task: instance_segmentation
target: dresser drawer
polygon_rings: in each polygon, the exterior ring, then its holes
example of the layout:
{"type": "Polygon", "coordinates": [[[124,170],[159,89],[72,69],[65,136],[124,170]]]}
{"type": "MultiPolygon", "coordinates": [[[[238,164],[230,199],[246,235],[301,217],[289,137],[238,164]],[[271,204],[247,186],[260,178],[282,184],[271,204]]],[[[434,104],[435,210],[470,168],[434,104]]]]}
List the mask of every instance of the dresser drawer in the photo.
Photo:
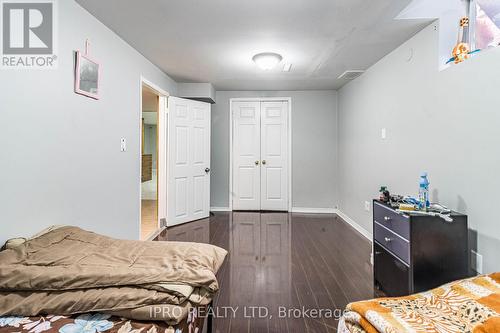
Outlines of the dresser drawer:
{"type": "Polygon", "coordinates": [[[397,234],[408,240],[410,239],[410,218],[402,214],[399,214],[391,209],[377,202],[374,202],[373,209],[374,221],[387,228],[397,234]]]}
{"type": "Polygon", "coordinates": [[[409,243],[398,235],[393,232],[377,222],[374,222],[374,237],[376,241],[384,247],[402,260],[409,265],[410,259],[410,250],[409,243]]]}
{"type": "Polygon", "coordinates": [[[386,295],[391,297],[406,296],[411,293],[410,271],[409,267],[404,264],[376,242],[374,244],[374,274],[375,286],[383,291],[386,295]]]}

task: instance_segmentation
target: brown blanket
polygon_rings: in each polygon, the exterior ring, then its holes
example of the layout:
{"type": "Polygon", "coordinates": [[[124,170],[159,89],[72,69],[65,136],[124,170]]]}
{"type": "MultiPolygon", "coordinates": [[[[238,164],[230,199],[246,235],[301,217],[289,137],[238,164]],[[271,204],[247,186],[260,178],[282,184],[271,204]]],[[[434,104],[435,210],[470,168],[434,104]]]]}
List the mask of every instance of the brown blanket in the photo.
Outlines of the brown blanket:
{"type": "Polygon", "coordinates": [[[55,229],[36,237],[7,248],[0,253],[0,315],[12,315],[33,316],[44,314],[69,315],[97,311],[113,313],[119,311],[122,316],[128,309],[132,319],[134,313],[140,313],[140,319],[144,319],[144,313],[152,313],[151,320],[172,320],[171,315],[165,315],[165,311],[156,314],[155,306],[175,305],[183,309],[191,305],[207,304],[219,287],[215,275],[227,254],[225,250],[208,244],[173,242],[149,242],[118,240],[83,230],[79,228],[66,226],[55,229]]]}

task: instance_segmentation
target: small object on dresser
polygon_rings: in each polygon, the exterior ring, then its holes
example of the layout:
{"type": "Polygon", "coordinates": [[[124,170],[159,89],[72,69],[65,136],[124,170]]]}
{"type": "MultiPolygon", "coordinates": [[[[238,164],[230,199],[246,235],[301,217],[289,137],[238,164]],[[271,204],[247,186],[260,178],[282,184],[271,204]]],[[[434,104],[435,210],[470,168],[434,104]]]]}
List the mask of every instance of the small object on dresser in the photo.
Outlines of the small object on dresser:
{"type": "Polygon", "coordinates": [[[419,194],[420,210],[427,211],[430,205],[429,196],[429,181],[427,177],[428,176],[427,172],[423,172],[420,177],[419,188],[419,194]]]}
{"type": "Polygon", "coordinates": [[[400,204],[399,205],[399,210],[404,211],[415,211],[416,209],[415,205],[411,204],[408,204],[402,203],[400,204]]]}
{"type": "Polygon", "coordinates": [[[387,203],[390,202],[391,198],[390,192],[388,191],[387,186],[381,186],[380,191],[379,189],[380,195],[380,201],[387,203]]]}

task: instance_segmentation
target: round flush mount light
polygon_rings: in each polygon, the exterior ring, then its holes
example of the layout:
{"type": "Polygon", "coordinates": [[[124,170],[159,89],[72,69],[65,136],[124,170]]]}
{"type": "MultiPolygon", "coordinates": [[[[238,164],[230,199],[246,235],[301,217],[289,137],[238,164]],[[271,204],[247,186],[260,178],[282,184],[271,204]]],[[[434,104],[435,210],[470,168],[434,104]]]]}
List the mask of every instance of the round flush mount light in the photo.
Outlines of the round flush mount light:
{"type": "Polygon", "coordinates": [[[263,70],[270,70],[272,69],[281,62],[283,58],[280,54],[275,53],[271,53],[267,52],[269,53],[264,53],[256,54],[252,59],[256,64],[257,66],[263,70]]]}

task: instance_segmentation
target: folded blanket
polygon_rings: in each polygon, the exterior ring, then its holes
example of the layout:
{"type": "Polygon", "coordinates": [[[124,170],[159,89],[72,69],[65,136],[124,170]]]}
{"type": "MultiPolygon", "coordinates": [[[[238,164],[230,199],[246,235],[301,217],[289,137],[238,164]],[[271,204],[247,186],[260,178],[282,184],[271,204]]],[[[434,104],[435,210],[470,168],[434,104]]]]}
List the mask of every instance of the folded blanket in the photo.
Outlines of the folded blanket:
{"type": "Polygon", "coordinates": [[[339,324],[339,333],[377,333],[419,332],[452,333],[489,333],[500,332],[500,272],[486,276],[481,276],[454,282],[428,292],[418,294],[406,297],[392,298],[383,298],[349,304],[345,313],[339,324]]]}
{"type": "MultiPolygon", "coordinates": [[[[144,310],[149,306],[175,305],[185,308],[187,304],[194,305],[206,305],[219,287],[215,275],[227,254],[226,250],[207,244],[175,242],[148,242],[119,240],[86,231],[76,227],[65,226],[54,228],[31,239],[9,242],[0,254],[0,316],[9,315],[35,316],[41,314],[69,315],[96,311],[109,312],[141,309],[140,319],[144,319],[144,310]]],[[[152,320],[165,320],[160,316],[155,315],[152,320]]],[[[129,311],[132,315],[140,311],[129,311]]]]}

